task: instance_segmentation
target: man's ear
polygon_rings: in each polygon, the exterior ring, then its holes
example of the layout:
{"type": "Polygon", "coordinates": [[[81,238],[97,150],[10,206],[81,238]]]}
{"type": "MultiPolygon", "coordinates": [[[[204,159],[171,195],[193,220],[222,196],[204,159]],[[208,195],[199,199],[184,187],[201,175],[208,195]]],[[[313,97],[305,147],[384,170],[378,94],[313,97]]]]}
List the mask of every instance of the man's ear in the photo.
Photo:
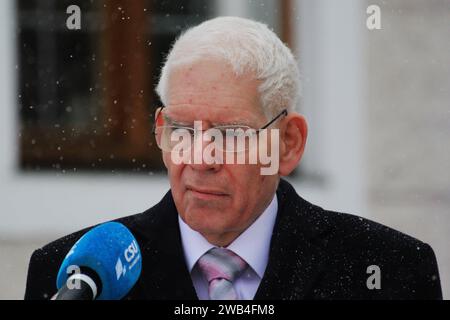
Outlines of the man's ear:
{"type": "Polygon", "coordinates": [[[282,176],[287,176],[297,167],[302,157],[306,144],[308,129],[306,119],[300,114],[294,112],[289,114],[280,122],[280,151],[279,174],[282,176]]]}
{"type": "MultiPolygon", "coordinates": [[[[160,113],[162,111],[163,107],[158,107],[155,112],[154,118],[155,120],[155,130],[156,128],[156,127],[164,125],[164,120],[160,113]]],[[[168,161],[170,161],[167,155],[164,151],[161,151],[161,154],[164,165],[166,168],[166,169],[170,168],[168,166],[168,161]]]]}
{"type": "Polygon", "coordinates": [[[155,112],[154,118],[156,122],[157,121],[161,123],[156,123],[156,125],[162,125],[163,119],[161,116],[158,118],[159,113],[161,112],[163,108],[162,107],[158,107],[155,112]]]}

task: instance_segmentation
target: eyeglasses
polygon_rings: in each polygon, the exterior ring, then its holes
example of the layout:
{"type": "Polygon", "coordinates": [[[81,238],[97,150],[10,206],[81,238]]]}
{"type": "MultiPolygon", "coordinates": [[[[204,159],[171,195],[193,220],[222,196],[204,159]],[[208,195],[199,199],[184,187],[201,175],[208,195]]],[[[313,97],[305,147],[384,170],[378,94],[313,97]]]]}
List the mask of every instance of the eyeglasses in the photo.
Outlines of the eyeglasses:
{"type": "MultiPolygon", "coordinates": [[[[221,125],[210,128],[205,131],[208,141],[214,142],[216,150],[220,152],[241,152],[249,150],[252,145],[256,144],[257,137],[262,130],[266,129],[281,117],[287,115],[287,109],[283,109],[280,113],[259,129],[255,129],[245,125],[221,125]]],[[[204,130],[198,130],[197,127],[191,127],[175,125],[163,125],[159,117],[161,117],[163,106],[159,111],[155,120],[152,131],[154,135],[158,146],[161,150],[169,152],[173,150],[175,146],[180,144],[180,138],[185,139],[182,141],[185,151],[193,145],[198,132],[204,130]],[[162,125],[157,125],[159,121],[162,125]]]]}

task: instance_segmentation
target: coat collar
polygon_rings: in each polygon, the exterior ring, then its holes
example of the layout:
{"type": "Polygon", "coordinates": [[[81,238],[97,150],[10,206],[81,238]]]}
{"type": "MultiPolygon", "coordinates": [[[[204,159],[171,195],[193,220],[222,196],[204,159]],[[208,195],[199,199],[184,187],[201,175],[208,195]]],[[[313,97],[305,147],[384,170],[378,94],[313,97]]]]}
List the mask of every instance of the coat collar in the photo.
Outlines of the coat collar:
{"type": "Polygon", "coordinates": [[[273,299],[296,300],[307,298],[313,287],[315,281],[323,269],[327,257],[322,239],[322,235],[330,228],[322,219],[317,219],[317,211],[322,209],[309,203],[300,197],[288,182],[281,180],[277,191],[280,205],[272,237],[268,267],[255,296],[255,300],[273,299]]]}

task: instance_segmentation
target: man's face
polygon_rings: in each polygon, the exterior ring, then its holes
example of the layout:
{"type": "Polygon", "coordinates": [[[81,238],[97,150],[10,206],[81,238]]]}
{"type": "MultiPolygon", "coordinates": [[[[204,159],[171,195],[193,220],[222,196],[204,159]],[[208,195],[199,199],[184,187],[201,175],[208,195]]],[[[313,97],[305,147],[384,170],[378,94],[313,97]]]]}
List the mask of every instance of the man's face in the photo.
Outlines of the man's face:
{"type": "MultiPolygon", "coordinates": [[[[278,181],[278,175],[267,176],[260,173],[261,166],[257,164],[176,164],[172,161],[170,152],[163,152],[163,159],[168,171],[173,197],[178,211],[184,222],[214,244],[223,246],[228,244],[254,222],[272,200],[278,181]]],[[[203,61],[191,65],[178,67],[173,70],[169,80],[169,89],[168,104],[164,110],[166,116],[177,123],[193,126],[194,121],[202,120],[203,130],[219,125],[236,123],[257,129],[267,122],[260,106],[258,91],[258,82],[249,75],[245,75],[238,78],[232,73],[232,69],[224,63],[211,61],[203,61]]]]}

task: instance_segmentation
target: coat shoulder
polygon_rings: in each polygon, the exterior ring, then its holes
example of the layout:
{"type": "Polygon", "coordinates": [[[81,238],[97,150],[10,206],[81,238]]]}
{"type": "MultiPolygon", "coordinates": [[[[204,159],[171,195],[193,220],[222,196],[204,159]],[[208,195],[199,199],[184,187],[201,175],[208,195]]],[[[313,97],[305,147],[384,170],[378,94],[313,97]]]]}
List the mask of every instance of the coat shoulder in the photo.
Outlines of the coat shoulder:
{"type": "Polygon", "coordinates": [[[330,232],[330,236],[334,238],[342,238],[341,243],[345,246],[366,248],[367,249],[374,249],[378,248],[383,251],[390,250],[396,251],[399,250],[413,252],[429,247],[427,244],[416,238],[394,229],[378,222],[352,214],[340,212],[323,210],[320,211],[321,219],[326,220],[328,225],[332,226],[330,232]]]}
{"type": "Polygon", "coordinates": [[[328,210],[309,202],[298,195],[293,187],[284,180],[281,184],[279,195],[282,202],[282,208],[290,213],[285,214],[288,225],[286,231],[290,228],[299,233],[307,234],[308,237],[314,237],[319,238],[326,242],[329,247],[337,251],[342,250],[358,249],[371,250],[379,250],[385,253],[389,251],[396,252],[398,251],[414,253],[421,250],[429,250],[429,245],[411,236],[382,224],[360,216],[348,213],[328,210]]]}
{"type": "Polygon", "coordinates": [[[331,258],[330,263],[335,271],[336,279],[347,277],[360,278],[363,285],[361,292],[368,292],[364,286],[370,275],[378,271],[381,279],[381,290],[374,290],[369,297],[384,299],[442,299],[438,267],[435,254],[430,245],[404,233],[379,223],[352,214],[322,210],[322,219],[327,219],[332,226],[325,240],[328,244],[328,250],[331,258]]]}
{"type": "Polygon", "coordinates": [[[360,298],[362,297],[388,299],[438,299],[442,298],[438,268],[436,258],[432,248],[424,242],[404,233],[377,222],[353,214],[328,210],[307,201],[297,194],[291,185],[284,183],[279,194],[285,212],[283,222],[280,226],[282,233],[295,233],[297,237],[291,239],[296,242],[307,241],[316,250],[322,253],[324,264],[324,270],[321,289],[316,293],[318,297],[360,298]],[[366,282],[373,268],[380,270],[383,290],[373,291],[368,290],[366,282]]]}

